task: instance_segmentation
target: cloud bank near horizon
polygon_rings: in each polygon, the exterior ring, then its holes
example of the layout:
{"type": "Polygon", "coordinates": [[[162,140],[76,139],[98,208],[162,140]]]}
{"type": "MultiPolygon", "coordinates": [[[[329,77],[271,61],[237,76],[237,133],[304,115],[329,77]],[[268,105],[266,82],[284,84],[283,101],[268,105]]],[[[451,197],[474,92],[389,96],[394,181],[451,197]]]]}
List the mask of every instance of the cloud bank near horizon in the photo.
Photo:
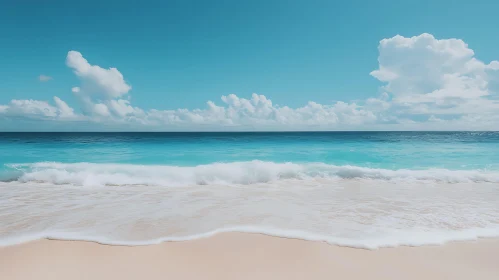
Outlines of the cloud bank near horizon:
{"type": "Polygon", "coordinates": [[[264,95],[254,94],[247,99],[234,94],[224,95],[219,102],[207,101],[205,108],[164,110],[156,109],[147,110],[133,106],[130,100],[132,87],[127,83],[119,70],[115,68],[106,69],[89,63],[78,51],[69,51],[66,58],[66,64],[81,81],[70,90],[77,98],[81,109],[77,111],[56,95],[51,102],[36,100],[11,100],[8,104],[0,105],[0,125],[8,119],[44,123],[50,129],[65,130],[69,125],[74,130],[161,130],[165,131],[192,130],[405,130],[499,130],[499,61],[483,62],[475,58],[475,53],[464,41],[457,39],[436,39],[432,34],[424,34],[408,38],[399,35],[381,40],[379,44],[378,68],[369,74],[382,82],[381,94],[361,101],[340,101],[330,104],[321,104],[311,101],[298,108],[277,105],[264,95]]]}

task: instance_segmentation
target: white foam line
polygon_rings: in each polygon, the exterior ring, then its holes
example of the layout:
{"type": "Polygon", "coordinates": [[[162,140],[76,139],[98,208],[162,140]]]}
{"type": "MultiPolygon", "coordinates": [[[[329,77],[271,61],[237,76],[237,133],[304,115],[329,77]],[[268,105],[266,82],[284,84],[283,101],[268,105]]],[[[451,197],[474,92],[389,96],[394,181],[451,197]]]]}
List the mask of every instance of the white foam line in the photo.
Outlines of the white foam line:
{"type": "Polygon", "coordinates": [[[499,237],[499,228],[479,228],[450,232],[402,232],[392,236],[386,236],[382,238],[374,239],[356,240],[347,238],[331,237],[307,232],[299,230],[288,230],[265,228],[260,228],[249,226],[223,228],[203,233],[181,237],[167,237],[141,241],[134,241],[112,240],[106,237],[88,236],[75,233],[41,233],[0,239],[0,246],[4,247],[17,245],[43,239],[47,239],[69,241],[82,241],[93,242],[105,245],[130,246],[142,246],[159,244],[165,242],[177,242],[208,238],[221,233],[228,233],[233,232],[244,233],[261,234],[275,237],[296,239],[308,241],[315,241],[326,242],[330,244],[345,247],[375,250],[373,249],[403,246],[441,245],[453,241],[471,241],[480,238],[488,238],[499,237]]]}
{"type": "Polygon", "coordinates": [[[235,184],[251,184],[290,179],[306,180],[312,178],[351,179],[359,178],[377,180],[402,180],[406,181],[425,180],[452,183],[488,182],[499,183],[499,171],[473,170],[457,170],[437,169],[415,170],[402,169],[394,170],[353,166],[339,166],[320,163],[308,163],[304,164],[290,163],[281,163],[258,161],[250,161],[246,162],[218,163],[187,167],[174,166],[110,164],[78,163],[69,164],[49,162],[44,162],[29,164],[12,164],[8,166],[16,171],[18,182],[45,182],[55,184],[68,184],[78,186],[135,185],[175,186],[180,185],[235,184]]]}

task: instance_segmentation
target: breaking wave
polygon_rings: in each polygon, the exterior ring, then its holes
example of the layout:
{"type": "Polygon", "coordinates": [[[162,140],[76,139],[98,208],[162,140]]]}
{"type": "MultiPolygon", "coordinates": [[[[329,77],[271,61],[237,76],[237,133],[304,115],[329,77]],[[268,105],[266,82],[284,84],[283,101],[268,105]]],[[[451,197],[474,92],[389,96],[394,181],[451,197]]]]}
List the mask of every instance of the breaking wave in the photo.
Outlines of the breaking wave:
{"type": "Polygon", "coordinates": [[[42,182],[54,184],[69,184],[79,186],[134,185],[176,186],[189,185],[232,184],[240,184],[244,185],[290,179],[305,180],[317,178],[334,179],[365,179],[388,180],[428,180],[449,183],[484,182],[499,183],[499,171],[431,169],[418,170],[402,169],[394,170],[353,166],[339,166],[320,163],[307,163],[303,164],[291,163],[280,163],[260,161],[254,161],[225,163],[215,163],[190,167],[159,165],[105,164],[87,163],[70,163],[42,162],[30,164],[13,164],[7,165],[10,171],[2,175],[0,179],[4,181],[33,182],[42,182]]]}

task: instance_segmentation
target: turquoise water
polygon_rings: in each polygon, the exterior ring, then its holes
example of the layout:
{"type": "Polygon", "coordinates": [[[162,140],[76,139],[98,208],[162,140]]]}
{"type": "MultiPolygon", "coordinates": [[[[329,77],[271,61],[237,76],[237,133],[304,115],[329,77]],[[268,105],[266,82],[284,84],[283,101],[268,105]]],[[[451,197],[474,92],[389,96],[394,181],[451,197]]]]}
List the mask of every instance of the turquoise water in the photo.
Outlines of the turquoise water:
{"type": "Polygon", "coordinates": [[[350,165],[375,168],[394,169],[425,169],[429,168],[462,169],[478,169],[499,170],[499,132],[297,132],[295,133],[6,133],[0,134],[0,163],[4,169],[8,169],[8,164],[19,163],[52,162],[74,163],[78,162],[192,166],[217,162],[236,162],[257,160],[283,163],[288,162],[300,163],[315,162],[338,165],[350,165]]]}
{"type": "Polygon", "coordinates": [[[0,133],[0,244],[7,245],[45,237],[90,240],[104,243],[138,245],[165,241],[197,238],[222,231],[243,231],[314,240],[323,240],[334,244],[370,248],[403,245],[439,244],[447,241],[499,235],[499,132],[290,132],[286,133],[0,133]]]}

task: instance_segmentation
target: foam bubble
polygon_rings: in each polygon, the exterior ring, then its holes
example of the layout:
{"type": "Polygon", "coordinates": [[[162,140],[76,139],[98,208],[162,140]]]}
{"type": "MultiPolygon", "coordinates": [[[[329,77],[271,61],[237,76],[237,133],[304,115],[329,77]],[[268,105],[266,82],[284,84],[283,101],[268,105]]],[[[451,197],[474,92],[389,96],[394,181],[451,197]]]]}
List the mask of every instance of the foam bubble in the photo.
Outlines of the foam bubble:
{"type": "Polygon", "coordinates": [[[207,237],[222,232],[245,232],[326,242],[337,245],[371,249],[404,245],[412,246],[440,244],[450,241],[499,236],[499,181],[497,173],[477,170],[461,171],[440,169],[420,170],[392,170],[350,166],[339,166],[316,163],[303,164],[250,161],[251,162],[218,163],[189,167],[78,163],[72,164],[47,162],[11,165],[15,177],[0,183],[0,246],[16,244],[43,238],[71,240],[83,240],[116,245],[145,245],[168,241],[180,241],[207,237]],[[103,186],[121,186],[116,188],[103,186]]]}
{"type": "Polygon", "coordinates": [[[375,239],[362,239],[344,238],[317,234],[300,230],[295,230],[249,226],[239,226],[241,227],[221,228],[206,232],[187,236],[173,236],[139,241],[121,240],[113,239],[103,236],[93,236],[75,233],[55,232],[49,232],[16,236],[8,238],[0,238],[0,247],[12,246],[43,239],[49,239],[69,241],[84,241],[93,242],[106,245],[127,246],[141,246],[154,245],[166,242],[177,242],[194,240],[211,237],[221,233],[242,233],[261,234],[275,237],[297,239],[308,241],[319,241],[338,246],[373,250],[382,248],[386,248],[402,246],[410,246],[412,247],[430,245],[442,245],[449,242],[458,241],[469,241],[476,240],[480,238],[488,238],[499,237],[499,227],[486,229],[482,228],[477,228],[451,232],[452,231],[428,232],[399,232],[397,235],[387,236],[375,239]]]}
{"type": "Polygon", "coordinates": [[[259,161],[251,161],[247,162],[216,163],[191,167],[147,165],[108,164],[43,162],[31,164],[13,164],[8,166],[17,170],[17,180],[21,182],[46,182],[56,184],[68,184],[82,186],[129,185],[161,185],[170,186],[193,185],[226,184],[251,184],[290,179],[304,180],[313,178],[346,179],[408,180],[428,180],[453,183],[466,182],[499,182],[499,172],[476,170],[457,170],[437,169],[415,170],[402,169],[396,170],[381,169],[353,166],[340,166],[317,163],[298,164],[292,163],[279,163],[259,161]]]}

